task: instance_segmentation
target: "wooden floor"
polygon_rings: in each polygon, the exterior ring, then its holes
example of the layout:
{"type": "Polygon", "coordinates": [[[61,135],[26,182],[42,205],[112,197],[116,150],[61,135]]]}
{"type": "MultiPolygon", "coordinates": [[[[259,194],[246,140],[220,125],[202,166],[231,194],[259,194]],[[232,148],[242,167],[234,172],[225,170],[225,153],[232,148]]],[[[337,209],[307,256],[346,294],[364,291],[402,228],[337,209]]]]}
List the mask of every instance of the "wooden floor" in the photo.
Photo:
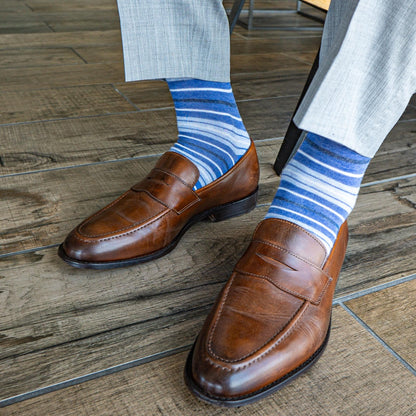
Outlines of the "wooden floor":
{"type": "MultiPolygon", "coordinates": [[[[279,181],[271,166],[320,41],[320,24],[295,14],[263,15],[278,26],[278,31],[247,31],[238,27],[232,37],[232,83],[244,121],[257,146],[261,163],[260,197],[257,208],[250,214],[218,224],[202,223],[194,226],[171,254],[159,260],[135,267],[111,271],[82,271],[67,266],[57,256],[57,246],[80,220],[112,199],[141,178],[176,139],[175,115],[167,88],[161,81],[124,84],[120,33],[115,0],[0,0],[0,375],[0,415],[246,415],[416,415],[416,100],[412,101],[369,167],[356,208],[350,218],[351,238],[336,294],[331,341],[321,360],[309,372],[277,394],[246,408],[226,411],[203,404],[188,393],[181,378],[187,352],[215,298],[249,240],[255,226],[267,210],[279,181]]],[[[256,1],[257,8],[292,8],[293,0],[256,1]]]]}

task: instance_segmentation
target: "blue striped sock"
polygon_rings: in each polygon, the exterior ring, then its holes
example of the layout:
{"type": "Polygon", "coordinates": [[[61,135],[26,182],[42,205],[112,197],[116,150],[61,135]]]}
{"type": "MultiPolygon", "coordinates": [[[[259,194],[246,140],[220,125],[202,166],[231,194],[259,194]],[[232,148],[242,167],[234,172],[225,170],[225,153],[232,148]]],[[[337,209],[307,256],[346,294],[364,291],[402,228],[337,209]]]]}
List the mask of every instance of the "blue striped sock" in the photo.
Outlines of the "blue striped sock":
{"type": "Polygon", "coordinates": [[[294,156],[283,170],[279,187],[267,214],[265,218],[280,218],[295,223],[315,235],[324,245],[329,253],[336,239],[339,229],[354,207],[358,194],[363,176],[370,161],[371,160],[342,145],[320,136],[308,133],[305,139],[294,156]]]}
{"type": "Polygon", "coordinates": [[[237,107],[230,83],[224,83],[190,79],[168,79],[167,81],[175,106],[179,136],[177,142],[170,150],[179,153],[191,160],[199,168],[200,176],[194,188],[196,190],[208,184],[221,176],[233,167],[250,146],[250,139],[243,123],[237,107]]]}

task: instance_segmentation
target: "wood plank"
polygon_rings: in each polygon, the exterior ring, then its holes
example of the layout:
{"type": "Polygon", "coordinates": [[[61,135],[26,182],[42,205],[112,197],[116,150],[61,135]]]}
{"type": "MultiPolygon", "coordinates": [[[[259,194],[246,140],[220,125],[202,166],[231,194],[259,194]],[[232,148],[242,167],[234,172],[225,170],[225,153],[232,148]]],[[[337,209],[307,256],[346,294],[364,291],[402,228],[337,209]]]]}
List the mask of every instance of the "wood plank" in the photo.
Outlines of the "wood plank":
{"type": "Polygon", "coordinates": [[[333,313],[333,327],[329,345],[320,361],[310,370],[282,390],[255,404],[238,409],[224,409],[205,404],[194,398],[185,387],[183,380],[183,368],[187,353],[181,353],[134,368],[12,405],[3,409],[4,416],[44,415],[49,414],[70,416],[84,414],[112,415],[121,413],[125,415],[164,415],[168,416],[241,414],[254,416],[279,414],[286,415],[345,415],[358,414],[410,416],[416,411],[414,396],[416,385],[415,377],[396,360],[344,311],[340,307],[336,307],[333,313]]]}
{"type": "MultiPolygon", "coordinates": [[[[55,244],[61,241],[70,229],[90,212],[96,210],[110,199],[114,198],[122,190],[127,189],[150,171],[158,157],[149,157],[144,159],[136,159],[117,163],[82,166],[78,168],[47,171],[25,175],[21,175],[3,178],[2,183],[0,205],[2,215],[0,221],[0,253],[3,254],[55,244]],[[85,181],[85,178],[94,178],[90,181],[85,181]]],[[[275,148],[278,143],[270,145],[268,142],[263,150],[268,154],[268,161],[273,158],[275,152],[269,152],[270,148],[275,148]]]]}
{"type": "Polygon", "coordinates": [[[104,10],[100,9],[90,10],[70,10],[66,12],[61,11],[54,13],[34,13],[37,18],[44,22],[55,32],[87,31],[100,30],[98,31],[115,30],[119,30],[120,26],[119,18],[117,8],[115,8],[104,10]]]}
{"type": "MultiPolygon", "coordinates": [[[[91,86],[73,87],[54,89],[3,92],[0,96],[0,118],[4,124],[42,120],[67,118],[93,116],[97,115],[112,114],[122,112],[136,111],[136,108],[129,103],[110,85],[91,86]]],[[[24,149],[19,146],[19,153],[24,149]]],[[[61,144],[57,142],[57,147],[61,144]]]]}
{"type": "Polygon", "coordinates": [[[82,64],[85,62],[70,48],[52,48],[48,49],[36,48],[21,48],[13,50],[0,50],[0,67],[23,67],[64,65],[73,64],[82,64]]]}
{"type": "MultiPolygon", "coordinates": [[[[0,219],[1,227],[1,244],[0,253],[3,254],[55,244],[62,240],[70,228],[92,211],[97,209],[148,172],[155,162],[155,156],[144,159],[136,159],[108,164],[94,164],[71,169],[41,171],[30,175],[7,176],[2,179],[2,195],[0,212],[4,213],[0,219]],[[95,178],[91,182],[85,183],[85,177],[95,178]],[[73,208],[77,206],[77,212],[73,213],[73,208]]],[[[379,212],[380,218],[387,214],[382,197],[391,202],[392,209],[398,223],[409,220],[408,216],[401,217],[400,214],[415,214],[406,204],[407,198],[412,198],[411,194],[414,190],[411,178],[405,188],[395,182],[383,185],[375,191],[369,188],[363,189],[363,195],[374,192],[375,204],[382,203],[382,208],[379,212]]],[[[258,148],[262,164],[262,169],[265,175],[274,175],[271,167],[280,141],[261,143],[258,148]]],[[[270,202],[275,188],[267,189],[268,196],[265,202],[270,202]]],[[[407,173],[414,173],[414,164],[410,158],[407,173]]],[[[402,162],[403,153],[399,152],[395,154],[398,165],[402,162]]],[[[41,147],[37,154],[33,152],[38,158],[38,163],[42,163],[41,147]]],[[[75,145],[69,140],[66,145],[69,151],[75,145]]],[[[151,150],[162,149],[155,145],[151,150]]],[[[385,172],[384,166],[382,162],[380,167],[385,172]]],[[[370,176],[365,182],[375,178],[370,176]]],[[[391,174],[393,170],[389,169],[387,173],[391,174]]],[[[373,216],[376,211],[370,211],[373,216]]],[[[259,115],[254,112],[253,117],[259,115]]],[[[142,146],[146,146],[142,139],[142,146]]],[[[80,149],[76,149],[77,155],[80,149]]]]}
{"type": "MultiPolygon", "coordinates": [[[[270,28],[286,29],[294,29],[313,28],[322,29],[324,24],[313,19],[308,18],[299,14],[295,13],[286,14],[261,12],[261,10],[256,10],[254,14],[253,24],[256,32],[264,30],[271,32],[270,28]]],[[[325,15],[324,13],[315,9],[312,9],[307,12],[314,16],[324,19],[325,15]]],[[[241,14],[239,19],[247,24],[249,16],[241,14]]],[[[249,38],[253,37],[250,35],[255,31],[247,31],[245,35],[249,38]]]]}
{"type": "MultiPolygon", "coordinates": [[[[262,153],[262,172],[259,207],[249,214],[219,224],[203,223],[194,226],[171,254],[156,261],[135,267],[112,271],[87,271],[70,268],[57,257],[55,248],[0,258],[1,277],[0,282],[2,323],[0,328],[2,352],[0,363],[0,371],[3,375],[0,389],[6,397],[30,390],[191,343],[211,304],[246,246],[256,225],[266,213],[278,181],[264,158],[271,150],[265,146],[262,153]]],[[[414,200],[416,193],[416,178],[393,184],[376,185],[365,189],[350,219],[351,235],[346,259],[336,292],[338,296],[390,281],[416,272],[416,217],[415,208],[408,205],[407,201],[414,200]]],[[[54,205],[45,204],[50,210],[60,212],[61,221],[43,219],[42,224],[33,220],[42,209],[33,210],[36,214],[26,214],[28,224],[35,222],[34,228],[22,226],[16,241],[24,241],[24,228],[35,234],[37,228],[43,229],[50,242],[59,234],[63,235],[90,211],[98,208],[120,192],[100,183],[112,185],[104,173],[87,174],[83,177],[101,178],[94,182],[94,189],[86,183],[85,189],[77,189],[84,201],[60,201],[54,205]]],[[[122,180],[127,184],[132,175],[130,169],[122,180]]],[[[36,183],[52,182],[50,178],[36,183]]],[[[55,189],[55,199],[61,200],[55,189]]],[[[26,205],[31,204],[30,198],[26,198],[26,205]]],[[[71,185],[63,184],[62,188],[66,189],[71,185]]]]}
{"type": "MultiPolygon", "coordinates": [[[[122,159],[150,155],[166,151],[176,141],[177,135],[176,119],[173,109],[143,112],[77,119],[18,125],[0,126],[0,140],[2,144],[0,155],[2,162],[0,166],[0,176],[17,173],[122,159]]],[[[239,107],[247,129],[254,139],[259,139],[283,136],[296,100],[295,96],[286,98],[266,100],[263,104],[258,101],[242,102],[239,107]]],[[[70,101],[63,111],[70,112],[70,101]]]]}
{"type": "MultiPolygon", "coordinates": [[[[109,116],[18,125],[0,126],[0,139],[2,144],[0,171],[1,176],[25,172],[42,170],[157,154],[166,151],[176,139],[177,134],[174,110],[161,110],[138,113],[113,115],[109,116]]],[[[415,136],[416,121],[397,124],[370,165],[365,182],[384,179],[414,172],[415,136]]],[[[283,136],[293,107],[297,100],[296,96],[277,99],[267,100],[261,106],[257,100],[238,103],[241,113],[250,134],[256,139],[265,139],[283,136]]],[[[159,97],[160,103],[166,98],[166,105],[171,98],[164,84],[152,90],[154,83],[136,84],[137,92],[134,97],[137,103],[143,105],[149,100],[156,104],[159,97]]],[[[252,83],[238,82],[234,83],[235,93],[240,97],[247,97],[251,95],[251,89],[261,85],[261,80],[252,83]]],[[[75,110],[70,93],[67,100],[62,100],[61,109],[63,115],[68,115],[75,110]]],[[[20,119],[38,116],[46,117],[34,107],[21,105],[27,109],[20,119]]],[[[286,81],[272,78],[271,85],[278,90],[280,85],[284,88],[286,81]]],[[[104,88],[100,87],[77,87],[74,91],[87,91],[104,88]]],[[[107,105],[104,101],[100,105],[93,103],[99,111],[108,111],[107,105]]],[[[45,100],[49,100],[47,90],[45,90],[45,100]]],[[[84,112],[88,112],[88,97],[84,112]]],[[[8,117],[16,117],[12,113],[8,117]]],[[[264,93],[268,92],[265,85],[264,93]]],[[[40,97],[42,92],[38,91],[40,97]]]]}
{"type": "Polygon", "coordinates": [[[22,91],[61,87],[114,83],[123,82],[124,78],[122,63],[118,64],[100,64],[78,65],[67,65],[44,67],[20,68],[3,68],[0,74],[0,91],[22,91]]]}
{"type": "MultiPolygon", "coordinates": [[[[282,96],[299,95],[303,87],[310,69],[310,65],[306,64],[300,64],[294,60],[280,59],[279,56],[276,60],[260,59],[255,58],[268,56],[266,54],[261,54],[257,55],[247,55],[250,57],[255,56],[249,59],[244,55],[239,55],[232,58],[232,63],[233,67],[231,77],[231,81],[236,101],[266,98],[273,98],[282,96]]],[[[115,85],[118,89],[141,109],[145,109],[171,107],[173,105],[172,100],[165,83],[162,81],[148,81],[119,84],[115,85]]]]}
{"type": "Polygon", "coordinates": [[[119,62],[123,61],[123,53],[121,44],[122,43],[108,46],[87,46],[75,48],[76,52],[88,63],[100,63],[115,62],[119,62]]]}
{"type": "Polygon", "coordinates": [[[91,11],[114,10],[117,8],[115,0],[72,0],[69,2],[66,0],[56,0],[52,1],[48,0],[25,0],[25,2],[30,9],[35,13],[42,13],[84,11],[91,11]]]}
{"type": "Polygon", "coordinates": [[[255,30],[253,31],[246,31],[239,33],[239,37],[234,39],[231,43],[231,53],[235,54],[242,50],[245,53],[250,53],[247,51],[252,51],[252,53],[263,53],[268,51],[272,53],[278,51],[282,53],[288,52],[299,51],[309,52],[318,50],[320,45],[322,33],[317,31],[302,33],[301,34],[291,31],[275,30],[265,31],[255,30]]]}
{"type": "Polygon", "coordinates": [[[104,46],[108,45],[121,44],[121,37],[120,30],[105,30],[103,31],[80,31],[64,33],[51,33],[21,34],[8,34],[0,35],[0,49],[9,49],[27,47],[38,47],[42,48],[53,47],[76,47],[97,45],[98,46],[104,46]]]}
{"type": "MultiPolygon", "coordinates": [[[[293,75],[275,75],[275,74],[260,76],[256,74],[240,75],[232,76],[232,84],[234,95],[240,108],[245,105],[240,102],[246,100],[255,100],[267,98],[277,98],[282,96],[289,97],[289,103],[293,101],[292,95],[297,98],[304,85],[307,75],[306,70],[304,74],[300,72],[293,75]]],[[[147,81],[145,82],[136,82],[124,84],[116,84],[116,88],[120,91],[132,102],[141,109],[151,109],[173,107],[173,102],[168,89],[163,81],[147,81]]]]}
{"type": "Polygon", "coordinates": [[[51,29],[43,22],[33,21],[26,21],[22,22],[20,18],[16,21],[15,21],[9,17],[5,20],[0,22],[0,35],[8,34],[12,36],[15,34],[21,34],[44,33],[51,33],[51,29]]]}
{"type": "MultiPolygon", "coordinates": [[[[6,239],[0,252],[7,253],[51,244],[50,238],[52,234],[46,229],[51,226],[55,229],[60,221],[59,217],[67,218],[66,209],[67,203],[77,205],[82,199],[77,188],[79,183],[83,182],[82,178],[90,176],[100,178],[106,178],[104,183],[92,183],[86,194],[88,201],[91,190],[97,187],[96,192],[100,189],[106,189],[109,183],[115,182],[116,188],[118,181],[122,179],[122,175],[113,178],[114,172],[119,170],[119,166],[123,166],[126,172],[139,172],[131,177],[139,178],[149,171],[155,160],[149,159],[144,161],[136,160],[112,164],[89,166],[69,170],[40,172],[28,177],[20,176],[3,178],[3,190],[5,196],[2,201],[3,208],[5,213],[17,205],[23,204],[23,197],[31,199],[31,203],[26,202],[24,210],[20,210],[12,221],[8,221],[8,215],[2,220],[7,222],[2,229],[2,236],[6,239]],[[29,229],[26,219],[30,218],[34,210],[39,213],[35,216],[38,220],[29,229]],[[54,211],[53,207],[57,205],[63,205],[64,211],[54,211]],[[43,185],[35,186],[37,192],[33,192],[32,181],[39,182],[43,185]],[[74,194],[62,194],[60,190],[65,183],[66,191],[74,194]],[[45,222],[49,225],[45,228],[39,225],[45,222]],[[18,233],[24,230],[23,239],[18,233]],[[42,207],[43,216],[37,211],[42,207]]],[[[5,153],[3,162],[5,166],[9,163],[19,166],[22,161],[28,160],[28,164],[32,164],[31,155],[35,158],[34,162],[37,169],[47,169],[54,160],[58,160],[58,166],[68,166],[67,155],[74,152],[79,164],[84,162],[88,147],[80,143],[81,155],[78,148],[74,147],[71,137],[79,135],[79,129],[66,136],[68,141],[59,141],[54,145],[61,148],[59,157],[49,149],[49,143],[32,143],[32,147],[26,152],[20,149],[20,158],[13,159],[13,153],[5,153]]],[[[267,111],[277,100],[262,100],[253,106],[253,102],[242,103],[242,111],[247,107],[254,109],[250,113],[250,118],[246,119],[251,135],[256,138],[260,135],[264,137],[271,137],[278,130],[272,122],[264,126],[259,122],[267,111]],[[250,119],[254,120],[252,129],[249,123],[250,119]]],[[[162,149],[167,150],[166,142],[161,141],[157,131],[152,128],[147,139],[143,140],[146,136],[140,135],[141,148],[149,153],[148,142],[151,154],[162,149]],[[154,147],[152,137],[158,137],[154,147]]],[[[403,152],[396,152],[396,163],[399,167],[396,173],[414,173],[414,147],[410,153],[408,149],[403,152]],[[402,167],[406,151],[408,155],[404,171],[402,167]]],[[[390,168],[386,170],[384,161],[388,159],[392,166],[393,154],[388,155],[384,154],[380,165],[375,157],[371,172],[373,176],[365,179],[365,183],[386,175],[391,175],[394,170],[390,168]],[[378,176],[373,173],[377,167],[383,172],[378,176]]],[[[174,142],[174,119],[164,121],[170,124],[164,134],[171,129],[172,134],[168,136],[168,143],[174,142]]],[[[133,140],[131,149],[136,153],[140,147],[136,145],[136,140],[130,136],[127,140],[133,140]]],[[[161,117],[161,112],[144,113],[148,120],[155,115],[161,117]]],[[[90,150],[94,156],[96,162],[99,151],[93,145],[90,150]]],[[[275,149],[267,158],[267,163],[272,164],[275,153],[275,149]]],[[[282,118],[289,119],[291,111],[281,112],[282,118]]],[[[28,135],[33,134],[33,126],[25,126],[28,135]]],[[[118,140],[125,142],[126,136],[119,136],[118,140]]],[[[88,127],[93,125],[89,123],[95,120],[86,120],[88,127]]],[[[9,149],[13,149],[13,141],[9,140],[10,145],[9,149]]],[[[54,125],[48,125],[53,133],[54,125]]],[[[58,234],[62,239],[62,231],[58,234]]],[[[55,133],[53,140],[57,141],[55,133]]],[[[38,125],[43,128],[47,125],[38,125]]],[[[86,212],[79,215],[85,216],[86,212]]],[[[121,152],[127,151],[122,148],[121,152]]],[[[14,130],[9,128],[9,132],[14,130]]]]}
{"type": "Polygon", "coordinates": [[[30,12],[30,10],[23,1],[9,0],[2,0],[1,5],[2,3],[2,13],[14,13],[22,15],[22,14],[26,14],[30,12]]]}
{"type": "Polygon", "coordinates": [[[416,340],[416,317],[415,313],[416,309],[416,279],[396,286],[349,301],[345,304],[366,323],[379,336],[406,361],[416,369],[416,354],[415,350],[416,340]]]}
{"type": "MultiPolygon", "coordinates": [[[[109,83],[122,83],[124,79],[123,63],[121,61],[113,63],[102,63],[83,65],[64,65],[45,67],[19,68],[5,68],[0,75],[0,91],[6,91],[25,90],[78,85],[109,83]]],[[[245,56],[237,55],[232,61],[233,65],[232,74],[262,73],[280,73],[283,71],[289,73],[300,70],[305,72],[308,68],[307,64],[302,63],[295,59],[277,53],[275,54],[261,54],[254,56],[245,56]]]]}
{"type": "Polygon", "coordinates": [[[285,52],[285,55],[289,56],[302,62],[312,65],[317,55],[317,51],[314,51],[310,52],[285,52]]]}
{"type": "Polygon", "coordinates": [[[415,225],[416,215],[415,202],[416,194],[411,184],[416,184],[416,177],[405,181],[394,181],[361,189],[356,206],[349,218],[350,234],[350,239],[341,277],[338,283],[337,297],[410,275],[416,273],[416,258],[414,254],[416,250],[416,230],[415,225]]]}
{"type": "MultiPolygon", "coordinates": [[[[254,4],[256,10],[265,10],[263,9],[270,10],[292,10],[296,9],[296,0],[256,0],[254,4]]],[[[231,9],[231,8],[235,0],[223,0],[223,4],[226,9],[231,9]]],[[[249,3],[247,0],[244,5],[244,9],[249,9],[249,3]]]]}

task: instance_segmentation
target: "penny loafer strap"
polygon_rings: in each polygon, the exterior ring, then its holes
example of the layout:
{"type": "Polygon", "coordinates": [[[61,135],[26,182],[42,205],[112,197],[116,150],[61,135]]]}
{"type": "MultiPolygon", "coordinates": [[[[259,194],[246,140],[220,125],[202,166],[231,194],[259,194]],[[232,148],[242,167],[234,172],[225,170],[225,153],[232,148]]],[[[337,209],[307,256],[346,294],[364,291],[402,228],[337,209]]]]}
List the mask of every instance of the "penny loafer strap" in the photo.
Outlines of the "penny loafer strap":
{"type": "Polygon", "coordinates": [[[185,210],[199,201],[200,199],[190,186],[180,179],[179,177],[168,171],[157,168],[154,168],[146,178],[132,187],[131,190],[137,192],[146,192],[156,200],[175,212],[176,214],[180,214],[185,210]]]}
{"type": "Polygon", "coordinates": [[[301,298],[314,304],[319,304],[332,279],[318,267],[297,256],[283,248],[269,244],[271,243],[258,241],[253,241],[248,251],[252,251],[251,255],[244,256],[236,266],[236,272],[263,278],[269,281],[280,289],[297,297],[301,298]]]}

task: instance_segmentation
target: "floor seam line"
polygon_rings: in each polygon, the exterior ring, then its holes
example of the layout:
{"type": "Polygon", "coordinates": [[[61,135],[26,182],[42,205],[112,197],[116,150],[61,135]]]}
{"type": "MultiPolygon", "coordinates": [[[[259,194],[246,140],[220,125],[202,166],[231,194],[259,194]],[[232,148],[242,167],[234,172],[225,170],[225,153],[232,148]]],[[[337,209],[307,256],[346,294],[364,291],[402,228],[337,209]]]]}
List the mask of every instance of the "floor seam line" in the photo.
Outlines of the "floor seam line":
{"type": "Polygon", "coordinates": [[[8,406],[30,399],[37,397],[66,388],[77,385],[112,374],[116,373],[161,359],[166,358],[175,354],[189,350],[193,344],[186,345],[162,352],[114,366],[82,376],[67,380],[37,389],[24,393],[1,400],[0,401],[0,408],[8,406]]]}
{"type": "MultiPolygon", "coordinates": [[[[33,120],[20,122],[16,122],[0,124],[0,128],[4,127],[8,127],[21,125],[25,125],[45,123],[50,123],[68,120],[77,120],[93,118],[105,117],[121,115],[136,114],[139,112],[136,110],[131,110],[129,111],[124,111],[111,113],[101,114],[90,115],[66,117],[56,118],[41,120],[33,120]]],[[[99,84],[102,85],[112,85],[110,84],[99,84]]]]}
{"type": "Polygon", "coordinates": [[[113,84],[111,84],[112,88],[124,99],[138,111],[141,111],[139,107],[134,103],[123,93],[113,84]]]}
{"type": "MultiPolygon", "coordinates": [[[[133,157],[101,161],[97,162],[93,162],[82,164],[45,169],[41,169],[32,171],[12,173],[10,174],[0,175],[0,179],[10,177],[17,176],[34,174],[53,171],[68,169],[72,169],[82,167],[99,165],[103,165],[109,163],[114,163],[131,161],[154,157],[160,157],[164,152],[158,152],[160,153],[155,153],[133,157]]],[[[283,137],[271,137],[273,138],[260,139],[256,139],[253,141],[257,144],[268,142],[283,140],[283,137]]],[[[132,113],[137,113],[136,111],[132,113]]],[[[166,152],[168,149],[166,147],[166,152]]]]}
{"type": "Polygon", "coordinates": [[[58,247],[59,245],[59,243],[55,243],[57,244],[52,244],[24,250],[22,250],[14,252],[0,254],[0,259],[14,256],[24,254],[30,253],[38,251],[45,250],[51,248],[58,247]]]}
{"type": "Polygon", "coordinates": [[[388,282],[355,292],[335,298],[332,304],[339,304],[371,294],[390,288],[412,281],[416,279],[416,273],[410,275],[399,278],[388,282]]]}
{"type": "Polygon", "coordinates": [[[408,370],[416,377],[416,369],[412,366],[405,360],[392,348],[388,344],[368,325],[360,318],[348,307],[342,302],[338,304],[352,317],[374,338],[398,361],[408,370]]]}
{"type": "Polygon", "coordinates": [[[415,177],[416,175],[416,173],[410,173],[412,174],[403,175],[392,178],[388,178],[370,182],[365,183],[361,185],[361,188],[364,188],[380,184],[391,182],[397,180],[409,179],[415,177]]]}
{"type": "Polygon", "coordinates": [[[120,159],[95,162],[69,166],[56,167],[56,168],[43,169],[34,171],[22,172],[4,175],[0,176],[0,180],[2,178],[17,176],[27,175],[40,173],[47,172],[62,170],[67,169],[75,169],[75,168],[91,166],[109,164],[107,163],[112,163],[125,162],[135,160],[140,160],[142,159],[161,156],[163,152],[161,153],[156,153],[152,154],[120,159]]]}

